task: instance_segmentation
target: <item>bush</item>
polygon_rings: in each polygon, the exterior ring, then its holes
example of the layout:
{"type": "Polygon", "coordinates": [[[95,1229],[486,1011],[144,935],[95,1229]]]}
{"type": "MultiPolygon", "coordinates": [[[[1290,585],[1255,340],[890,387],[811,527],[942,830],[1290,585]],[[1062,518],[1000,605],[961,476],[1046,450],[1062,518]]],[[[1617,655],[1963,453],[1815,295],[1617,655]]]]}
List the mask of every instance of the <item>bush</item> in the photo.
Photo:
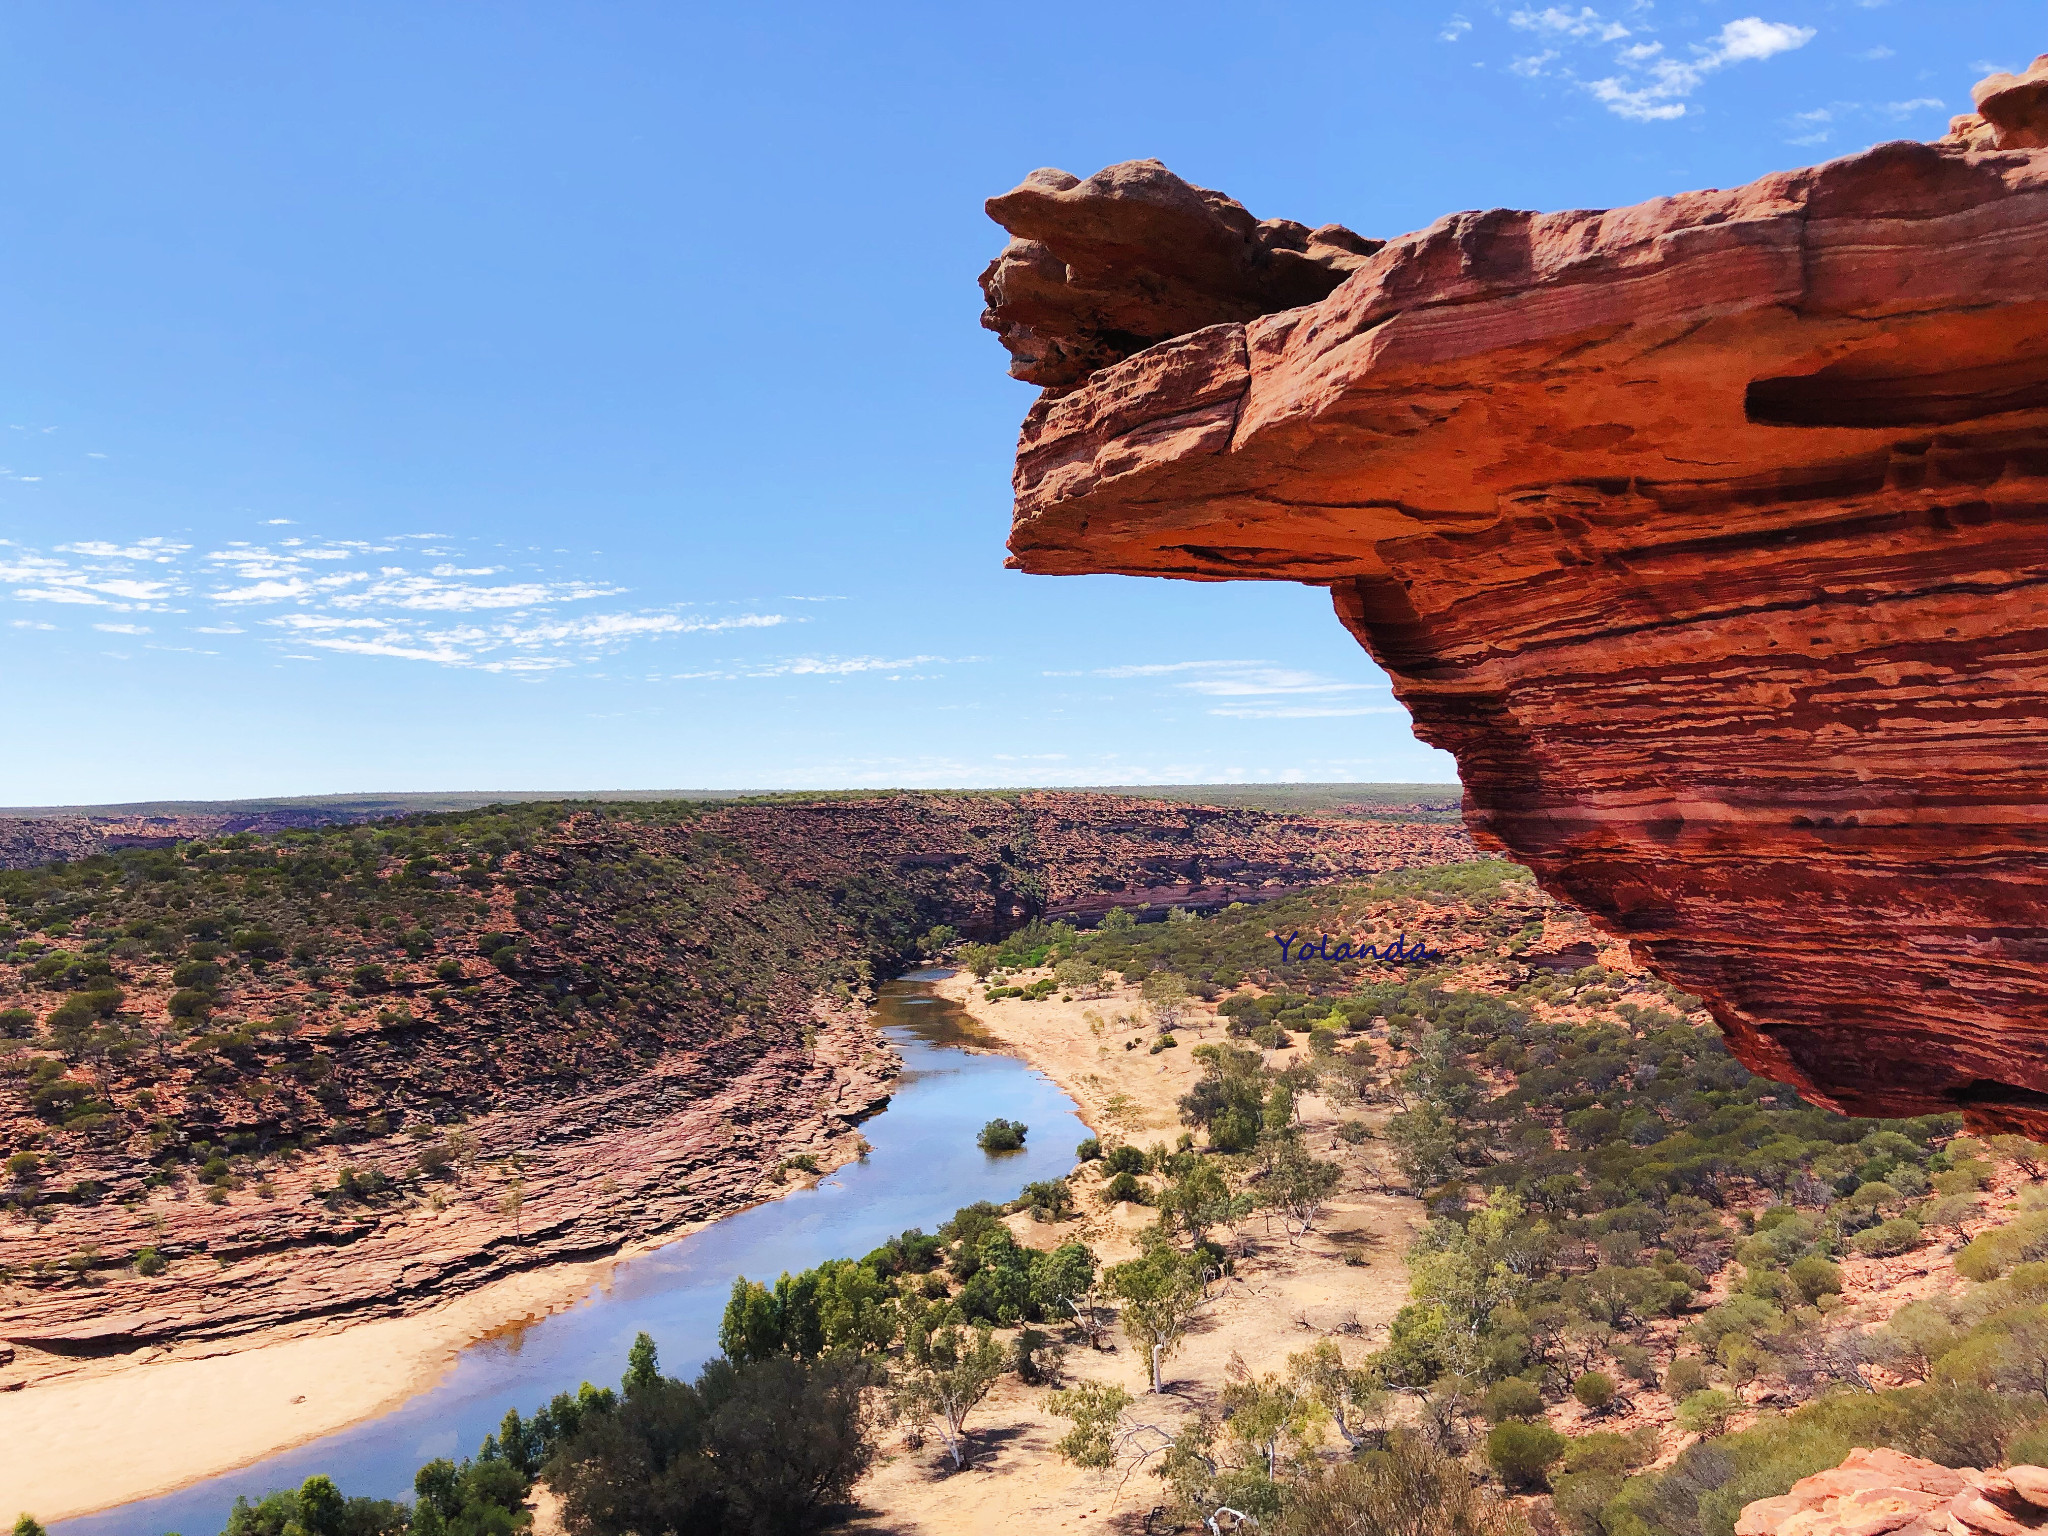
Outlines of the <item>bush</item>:
{"type": "Polygon", "coordinates": [[[1825,1295],[1842,1292],[1843,1276],[1839,1267],[1818,1254],[1812,1254],[1797,1260],[1788,1271],[1788,1276],[1804,1301],[1811,1305],[1825,1295]]]}
{"type": "Polygon", "coordinates": [[[1495,1425],[1486,1438],[1486,1454],[1489,1463],[1505,1484],[1516,1489],[1539,1488],[1545,1485],[1548,1469],[1564,1455],[1566,1439],[1546,1424],[1510,1420],[1495,1425]]]}
{"type": "Polygon", "coordinates": [[[1616,1393],[1616,1384],[1612,1377],[1603,1372],[1590,1370],[1580,1375],[1572,1384],[1572,1393],[1579,1403],[1588,1409],[1597,1412],[1605,1410],[1614,1400],[1616,1393]]]}
{"type": "Polygon", "coordinates": [[[1676,1417],[1680,1427],[1690,1432],[1709,1437],[1720,1433],[1734,1413],[1741,1409],[1742,1404],[1733,1394],[1716,1389],[1694,1391],[1679,1404],[1676,1417]]]}
{"type": "Polygon", "coordinates": [[[1338,1128],[1339,1139],[1350,1145],[1359,1145],[1371,1138],[1371,1130],[1363,1120],[1352,1118],[1341,1122],[1338,1128]]]}
{"type": "Polygon", "coordinates": [[[27,1009],[16,1007],[0,1010],[0,1039],[19,1039],[31,1036],[35,1028],[35,1015],[27,1009]]]}
{"type": "Polygon", "coordinates": [[[381,964],[367,963],[355,968],[352,974],[352,979],[355,985],[361,987],[364,991],[373,993],[388,990],[390,983],[387,971],[381,964]]]}
{"type": "Polygon", "coordinates": [[[1125,1143],[1110,1149],[1104,1160],[1106,1169],[1111,1175],[1141,1173],[1146,1171],[1148,1164],[1146,1154],[1135,1145],[1125,1143]]]}
{"type": "Polygon", "coordinates": [[[1100,1159],[1103,1154],[1100,1140],[1096,1137],[1090,1136],[1076,1145],[1075,1154],[1077,1161],[1084,1163],[1100,1159]]]}
{"type": "Polygon", "coordinates": [[[1706,1366],[1700,1358],[1693,1356],[1682,1356],[1673,1360],[1665,1375],[1664,1391],[1675,1403],[1702,1389],[1706,1383],[1707,1377],[1706,1366]]]}
{"type": "Polygon", "coordinates": [[[1544,1400],[1537,1385],[1525,1377],[1507,1377],[1494,1384],[1485,1395],[1482,1411],[1488,1420],[1497,1424],[1513,1419],[1537,1419],[1544,1413],[1544,1400]]]}
{"type": "Polygon", "coordinates": [[[1148,1190],[1130,1172],[1119,1172],[1106,1183],[1103,1193],[1106,1203],[1127,1202],[1143,1205],[1151,1203],[1148,1190]]]}
{"type": "Polygon", "coordinates": [[[166,1269],[167,1263],[160,1251],[154,1247],[145,1247],[138,1251],[134,1262],[134,1266],[138,1274],[145,1277],[153,1277],[160,1274],[166,1269]]]}
{"type": "Polygon", "coordinates": [[[1858,1252],[1866,1256],[1890,1256],[1902,1253],[1918,1245],[1923,1239],[1922,1229],[1917,1221],[1901,1217],[1886,1222],[1856,1235],[1852,1244],[1858,1252]]]}
{"type": "Polygon", "coordinates": [[[1024,1123],[998,1117],[986,1123],[977,1137],[977,1144],[986,1153],[995,1154],[1015,1152],[1023,1149],[1028,1128],[1024,1123]]]}

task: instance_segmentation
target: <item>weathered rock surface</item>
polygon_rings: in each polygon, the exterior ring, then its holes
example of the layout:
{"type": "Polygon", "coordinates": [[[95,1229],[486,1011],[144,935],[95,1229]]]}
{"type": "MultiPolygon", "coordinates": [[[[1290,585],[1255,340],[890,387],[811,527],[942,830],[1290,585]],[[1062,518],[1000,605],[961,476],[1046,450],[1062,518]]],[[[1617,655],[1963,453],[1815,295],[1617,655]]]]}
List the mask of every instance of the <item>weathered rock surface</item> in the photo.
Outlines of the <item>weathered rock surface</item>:
{"type": "Polygon", "coordinates": [[[1139,352],[1032,406],[1017,446],[1013,562],[1028,571],[1293,580],[1331,586],[1338,616],[1389,673],[1421,737],[1458,756],[1471,827],[1711,1006],[1742,1060],[1825,1103],[1871,1115],[1963,1109],[1978,1127],[2048,1131],[2048,424],[2048,154],[2029,145],[2039,67],[1983,94],[1984,124],[1936,144],[1892,143],[1824,165],[1610,211],[1458,213],[1385,246],[1325,299],[1282,313],[1213,323],[1139,352]]]}
{"type": "Polygon", "coordinates": [[[2018,1464],[2001,1472],[1951,1468],[1889,1449],[1852,1450],[1840,1466],[1800,1480],[1787,1495],[1755,1501],[1744,1508],[1735,1527],[1735,1536],[1996,1536],[2021,1536],[2048,1527],[2048,1469],[2018,1464]]]}
{"type": "Polygon", "coordinates": [[[1289,219],[1257,220],[1231,197],[1185,182],[1154,159],[1114,165],[1084,181],[1058,170],[1040,169],[1007,194],[987,201],[989,215],[1016,237],[980,277],[988,307],[981,320],[1013,354],[1012,376],[1046,386],[1065,386],[1159,341],[1220,321],[1240,321],[1322,299],[1384,244],[1333,224],[1312,230],[1289,219]]]}

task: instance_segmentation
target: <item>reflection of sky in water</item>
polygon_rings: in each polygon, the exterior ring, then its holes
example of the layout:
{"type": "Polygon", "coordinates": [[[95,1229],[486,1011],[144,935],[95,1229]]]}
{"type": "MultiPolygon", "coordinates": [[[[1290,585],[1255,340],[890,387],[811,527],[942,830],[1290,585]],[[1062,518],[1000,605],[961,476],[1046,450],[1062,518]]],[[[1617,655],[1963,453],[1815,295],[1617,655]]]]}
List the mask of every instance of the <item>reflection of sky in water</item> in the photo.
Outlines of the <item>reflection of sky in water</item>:
{"type": "Polygon", "coordinates": [[[222,1529],[236,1494],[257,1495],[325,1471],[348,1493],[409,1498],[414,1469],[427,1459],[470,1455],[511,1406],[525,1411],[584,1380],[615,1383],[635,1332],[652,1333],[670,1374],[690,1374],[715,1351],[718,1325],[735,1274],[766,1278],[835,1257],[862,1255],[906,1227],[933,1229],[962,1204],[1013,1198],[1025,1182],[1060,1176],[1072,1167],[1074,1145],[1088,1134],[1070,1102],[1050,1081],[1012,1057],[948,1050],[946,1041],[961,1038],[959,1006],[895,983],[884,989],[874,1017],[905,1060],[890,1108],[861,1127],[873,1149],[868,1159],[839,1170],[816,1186],[725,1219],[698,1233],[618,1266],[578,1306],[471,1346],[439,1385],[388,1414],[183,1491],[53,1526],[58,1536],[211,1536],[222,1529]],[[994,1116],[1023,1120],[1033,1129],[1024,1152],[992,1158],[974,1146],[979,1127],[994,1116]]]}

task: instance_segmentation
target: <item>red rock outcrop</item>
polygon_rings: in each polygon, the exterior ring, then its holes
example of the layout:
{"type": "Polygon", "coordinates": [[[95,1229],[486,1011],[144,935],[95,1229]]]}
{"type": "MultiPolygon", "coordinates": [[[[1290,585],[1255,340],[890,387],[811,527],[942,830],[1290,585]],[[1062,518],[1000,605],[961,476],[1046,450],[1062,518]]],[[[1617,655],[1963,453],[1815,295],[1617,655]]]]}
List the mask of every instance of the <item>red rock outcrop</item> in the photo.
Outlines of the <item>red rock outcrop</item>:
{"type": "Polygon", "coordinates": [[[1008,194],[988,201],[989,214],[1015,237],[981,277],[988,307],[981,319],[1012,354],[1012,376],[1049,387],[1068,386],[1155,343],[1217,322],[1245,320],[1322,299],[1383,245],[1333,223],[1313,230],[1288,219],[1257,220],[1235,199],[1185,182],[1155,159],[1114,165],[1084,181],[1058,170],[1038,170],[1008,194]]]}
{"type": "Polygon", "coordinates": [[[1993,1472],[1952,1468],[1888,1449],[1852,1450],[1840,1466],[1800,1480],[1787,1495],[1755,1501],[1745,1507],[1735,1525],[1735,1536],[2015,1536],[2048,1529],[2048,1469],[2024,1464],[1993,1472]]]}
{"type": "Polygon", "coordinates": [[[1938,144],[1892,143],[1824,165],[1610,211],[1459,213],[1387,245],[1318,303],[1209,325],[1114,362],[1028,411],[1017,451],[1012,561],[1027,571],[1292,580],[1330,586],[1339,618],[1388,672],[1421,737],[1459,758],[1469,825],[1711,1007],[1741,1059],[1824,1103],[1870,1115],[1962,1109],[1978,1127],[2048,1131],[2048,392],[2048,153],[2034,149],[2041,66],[1984,92],[1981,113],[1938,144]]]}

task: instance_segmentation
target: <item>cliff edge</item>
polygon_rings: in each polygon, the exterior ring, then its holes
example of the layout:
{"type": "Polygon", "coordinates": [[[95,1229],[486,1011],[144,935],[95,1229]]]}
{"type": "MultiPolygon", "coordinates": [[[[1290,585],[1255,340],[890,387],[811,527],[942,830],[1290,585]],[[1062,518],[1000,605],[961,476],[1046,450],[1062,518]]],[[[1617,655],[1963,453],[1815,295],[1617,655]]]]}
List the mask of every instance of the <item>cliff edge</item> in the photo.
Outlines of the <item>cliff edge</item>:
{"type": "Polygon", "coordinates": [[[1147,161],[1079,180],[1044,170],[988,207],[1019,239],[983,276],[990,325],[1044,392],[1026,415],[1016,454],[1012,563],[1027,571],[1298,581],[1330,587],[1338,617],[1388,672],[1421,737],[1458,757],[1470,827],[1710,1006],[1740,1058],[1824,1104],[1875,1116],[1962,1109],[1976,1126],[2048,1136],[2048,799],[2048,155],[2048,55],[2022,76],[1993,76],[1943,141],[1887,144],[1827,164],[1609,211],[1457,213],[1391,243],[1266,220],[1147,161]],[[1132,314],[1156,328],[1164,294],[1181,333],[1159,341],[1114,322],[1132,314]]]}

